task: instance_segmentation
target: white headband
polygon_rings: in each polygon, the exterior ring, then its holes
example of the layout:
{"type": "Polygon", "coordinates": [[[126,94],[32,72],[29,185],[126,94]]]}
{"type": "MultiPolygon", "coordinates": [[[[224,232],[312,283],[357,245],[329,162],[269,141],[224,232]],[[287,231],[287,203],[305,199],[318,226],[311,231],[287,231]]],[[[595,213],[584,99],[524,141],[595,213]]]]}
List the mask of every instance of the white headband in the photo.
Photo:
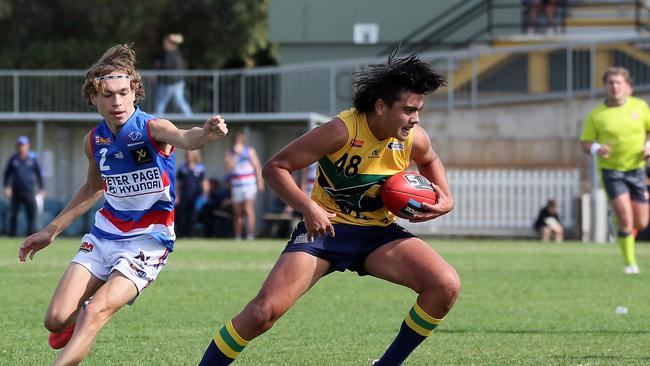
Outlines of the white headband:
{"type": "Polygon", "coordinates": [[[107,75],[103,76],[95,78],[95,79],[100,81],[104,80],[113,79],[131,79],[131,76],[129,75],[107,75]]]}

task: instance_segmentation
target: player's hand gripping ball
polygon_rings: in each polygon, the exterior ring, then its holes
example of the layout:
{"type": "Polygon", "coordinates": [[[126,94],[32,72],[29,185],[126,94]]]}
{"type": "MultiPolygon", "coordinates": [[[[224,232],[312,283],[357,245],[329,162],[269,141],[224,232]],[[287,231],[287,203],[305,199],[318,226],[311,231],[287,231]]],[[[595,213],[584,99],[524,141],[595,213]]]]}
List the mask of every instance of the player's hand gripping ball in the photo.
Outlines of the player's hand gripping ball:
{"type": "Polygon", "coordinates": [[[387,179],[381,187],[380,195],[385,206],[388,210],[400,218],[409,219],[413,218],[413,214],[424,213],[428,211],[421,203],[425,202],[432,205],[437,202],[438,195],[427,178],[415,172],[400,172],[387,179]]]}

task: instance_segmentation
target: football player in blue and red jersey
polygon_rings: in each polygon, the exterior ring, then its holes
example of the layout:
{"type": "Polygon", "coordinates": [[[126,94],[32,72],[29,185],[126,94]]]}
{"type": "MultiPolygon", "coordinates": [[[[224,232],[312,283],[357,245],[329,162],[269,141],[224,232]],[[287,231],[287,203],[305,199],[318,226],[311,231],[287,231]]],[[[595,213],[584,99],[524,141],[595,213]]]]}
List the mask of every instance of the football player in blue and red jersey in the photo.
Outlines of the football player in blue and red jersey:
{"type": "Polygon", "coordinates": [[[63,348],[53,365],[76,365],[85,358],[98,332],[115,313],[126,304],[132,304],[140,293],[153,282],[165,264],[174,244],[174,211],[175,147],[193,151],[211,141],[225,136],[228,131],[225,121],[218,115],[209,118],[202,127],[196,127],[186,130],[179,129],[168,120],[157,118],[140,110],[136,104],[144,95],[141,77],[135,69],[136,53],[129,44],[112,46],[87,72],[83,92],[89,104],[96,107],[103,120],[84,137],[83,148],[88,160],[87,179],[62,212],[44,229],[28,237],[19,248],[19,260],[24,261],[52,243],[61,232],[89,209],[103,196],[106,201],[95,215],[95,223],[91,231],[82,238],[80,248],[60,280],[45,316],[44,325],[51,333],[49,343],[54,348],[63,348]]]}

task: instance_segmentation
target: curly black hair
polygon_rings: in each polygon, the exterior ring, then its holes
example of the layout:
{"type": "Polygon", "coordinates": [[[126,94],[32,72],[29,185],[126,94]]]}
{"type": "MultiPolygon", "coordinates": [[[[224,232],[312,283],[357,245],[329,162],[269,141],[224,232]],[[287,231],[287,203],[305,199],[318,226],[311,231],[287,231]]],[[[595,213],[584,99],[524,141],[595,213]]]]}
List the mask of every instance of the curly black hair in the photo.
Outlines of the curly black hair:
{"type": "Polygon", "coordinates": [[[353,84],[355,91],[353,99],[353,105],[360,112],[367,113],[374,110],[376,100],[380,98],[389,106],[399,99],[404,92],[410,92],[418,94],[427,94],[436,90],[440,87],[446,85],[443,75],[437,72],[428,64],[420,60],[415,53],[403,58],[398,57],[398,47],[390,53],[386,64],[374,64],[354,74],[355,78],[353,84]]]}

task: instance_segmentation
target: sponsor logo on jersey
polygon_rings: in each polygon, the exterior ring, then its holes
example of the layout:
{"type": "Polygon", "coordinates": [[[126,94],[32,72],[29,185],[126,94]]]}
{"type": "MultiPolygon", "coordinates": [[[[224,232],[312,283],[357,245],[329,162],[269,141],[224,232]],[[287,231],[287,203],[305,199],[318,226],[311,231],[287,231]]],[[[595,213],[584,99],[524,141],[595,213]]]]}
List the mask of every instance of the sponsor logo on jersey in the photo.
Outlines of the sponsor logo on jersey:
{"type": "Polygon", "coordinates": [[[401,142],[389,142],[387,146],[387,147],[389,150],[402,151],[404,150],[404,144],[401,142]]]}
{"type": "Polygon", "coordinates": [[[124,159],[124,155],[122,151],[118,151],[118,152],[114,154],[114,157],[117,159],[124,159]]]}
{"type": "Polygon", "coordinates": [[[79,249],[79,251],[83,251],[87,253],[93,251],[94,247],[94,246],[92,243],[83,241],[79,249]]]}
{"type": "Polygon", "coordinates": [[[121,174],[109,175],[102,175],[105,185],[107,194],[117,197],[126,197],[151,193],[160,192],[164,190],[160,172],[158,168],[154,167],[152,168],[121,174]]]}
{"type": "Polygon", "coordinates": [[[363,146],[364,142],[363,140],[353,139],[350,144],[351,147],[356,148],[361,148],[363,146]]]}
{"type": "Polygon", "coordinates": [[[639,119],[640,117],[637,111],[632,111],[631,115],[631,119],[634,121],[640,120],[639,119]]]}
{"type": "Polygon", "coordinates": [[[371,154],[367,157],[370,158],[379,158],[381,155],[381,149],[376,149],[371,152],[371,154]]]}
{"type": "Polygon", "coordinates": [[[141,132],[137,131],[131,131],[128,135],[129,138],[133,141],[137,141],[141,139],[143,135],[142,134],[141,132]]]}
{"type": "Polygon", "coordinates": [[[112,141],[110,137],[107,137],[95,136],[95,144],[98,145],[109,145],[113,142],[112,141]]]}
{"type": "Polygon", "coordinates": [[[140,165],[149,163],[153,162],[153,158],[148,148],[144,146],[142,147],[130,150],[130,153],[136,165],[140,165]]]}

